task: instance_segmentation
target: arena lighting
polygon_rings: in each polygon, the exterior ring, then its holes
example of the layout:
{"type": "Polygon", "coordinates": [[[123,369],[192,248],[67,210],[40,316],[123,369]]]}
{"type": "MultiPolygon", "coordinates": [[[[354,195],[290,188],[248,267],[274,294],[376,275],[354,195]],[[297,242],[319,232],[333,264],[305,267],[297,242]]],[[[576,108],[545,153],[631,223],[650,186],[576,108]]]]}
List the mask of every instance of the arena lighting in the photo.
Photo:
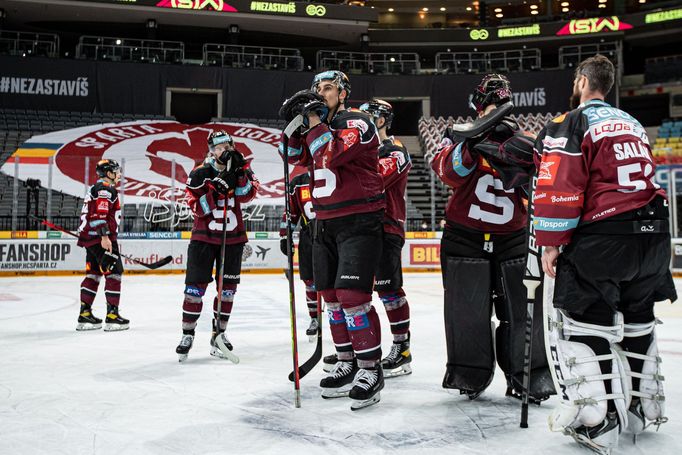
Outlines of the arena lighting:
{"type": "Polygon", "coordinates": [[[120,39],[116,39],[116,45],[121,45],[121,41],[122,42],[120,39]]]}
{"type": "Polygon", "coordinates": [[[502,18],[504,15],[501,13],[497,13],[499,14],[496,14],[497,19],[498,18],[502,18]]]}
{"type": "Polygon", "coordinates": [[[639,3],[642,4],[646,3],[646,0],[639,0],[639,3]]]}
{"type": "Polygon", "coordinates": [[[606,5],[604,4],[599,4],[598,7],[601,8],[606,8],[606,5]]]}
{"type": "Polygon", "coordinates": [[[569,10],[569,8],[564,7],[563,9],[562,7],[562,12],[568,12],[569,10]]]}
{"type": "Polygon", "coordinates": [[[420,12],[419,15],[420,19],[424,19],[425,18],[425,14],[422,12],[420,12]]]}
{"type": "Polygon", "coordinates": [[[441,7],[440,10],[442,12],[446,11],[446,8],[445,7],[441,7]]]}
{"type": "Polygon", "coordinates": [[[569,2],[562,2],[561,5],[563,7],[567,7],[569,6],[569,2]]]}
{"type": "Polygon", "coordinates": [[[394,12],[394,8],[388,8],[388,12],[394,12]]]}
{"type": "Polygon", "coordinates": [[[395,58],[394,57],[390,57],[389,61],[391,62],[395,62],[395,58]]]}
{"type": "Polygon", "coordinates": [[[530,8],[531,10],[535,10],[539,7],[536,5],[530,5],[530,8]]]}
{"type": "Polygon", "coordinates": [[[502,12],[502,9],[500,8],[496,8],[495,7],[494,12],[498,13],[502,12]]]}
{"type": "Polygon", "coordinates": [[[422,11],[427,12],[429,11],[429,8],[428,7],[424,7],[423,6],[422,11]]]}
{"type": "Polygon", "coordinates": [[[531,13],[533,15],[537,15],[538,13],[538,11],[536,10],[532,10],[531,13]]]}
{"type": "Polygon", "coordinates": [[[471,11],[472,9],[472,7],[466,7],[466,11],[471,11]]]}
{"type": "Polygon", "coordinates": [[[599,3],[605,3],[608,1],[606,0],[598,0],[599,3]]]}

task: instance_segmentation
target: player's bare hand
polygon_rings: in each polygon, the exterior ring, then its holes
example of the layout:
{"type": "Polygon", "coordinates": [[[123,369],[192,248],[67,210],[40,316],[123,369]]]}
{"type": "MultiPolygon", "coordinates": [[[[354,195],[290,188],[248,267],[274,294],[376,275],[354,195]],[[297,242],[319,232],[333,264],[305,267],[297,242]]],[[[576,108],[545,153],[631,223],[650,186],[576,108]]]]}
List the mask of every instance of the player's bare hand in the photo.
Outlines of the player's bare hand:
{"type": "Polygon", "coordinates": [[[541,260],[544,273],[548,275],[549,277],[554,278],[556,277],[556,267],[557,259],[560,253],[558,247],[551,246],[543,247],[543,252],[541,260]]]}
{"type": "Polygon", "coordinates": [[[108,236],[102,236],[101,241],[101,245],[103,249],[109,252],[112,252],[113,246],[112,248],[112,243],[108,236]]]}

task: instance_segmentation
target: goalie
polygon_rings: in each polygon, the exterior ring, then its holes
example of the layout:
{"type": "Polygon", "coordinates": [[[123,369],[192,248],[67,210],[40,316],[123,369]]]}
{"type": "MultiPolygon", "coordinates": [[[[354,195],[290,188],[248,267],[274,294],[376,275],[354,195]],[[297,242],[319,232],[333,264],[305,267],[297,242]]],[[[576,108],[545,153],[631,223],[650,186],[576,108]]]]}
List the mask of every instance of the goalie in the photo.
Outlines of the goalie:
{"type": "MultiPolygon", "coordinates": [[[[445,320],[447,351],[447,365],[442,387],[456,389],[471,399],[477,398],[492,381],[496,359],[506,378],[508,395],[520,397],[522,387],[526,314],[526,291],[523,285],[527,247],[526,234],[526,191],[532,166],[532,141],[523,134],[514,120],[505,116],[512,108],[509,81],[503,75],[491,74],[485,76],[474,92],[471,102],[479,117],[473,124],[457,125],[448,130],[431,165],[440,179],[454,190],[446,208],[446,224],[441,243],[441,263],[445,293],[445,320]],[[500,322],[496,330],[491,320],[493,310],[500,322]]],[[[535,402],[546,399],[554,391],[541,341],[533,345],[530,396],[535,402]]],[[[533,339],[542,341],[540,317],[536,317],[534,329],[537,334],[533,339]]]]}

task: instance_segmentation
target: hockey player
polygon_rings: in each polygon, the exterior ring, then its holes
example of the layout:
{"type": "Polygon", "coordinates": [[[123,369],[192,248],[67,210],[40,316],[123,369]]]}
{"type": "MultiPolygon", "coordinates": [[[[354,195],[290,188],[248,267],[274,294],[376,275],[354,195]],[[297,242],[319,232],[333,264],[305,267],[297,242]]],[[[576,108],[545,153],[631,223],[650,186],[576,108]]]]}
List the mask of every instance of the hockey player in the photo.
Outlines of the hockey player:
{"type": "MultiPolygon", "coordinates": [[[[312,232],[314,228],[315,213],[312,207],[312,199],[310,187],[310,175],[306,172],[297,176],[290,181],[289,194],[290,201],[292,230],[300,221],[301,227],[299,235],[298,252],[299,275],[305,286],[308,312],[311,319],[305,334],[313,341],[317,335],[318,326],[317,307],[317,294],[313,279],[312,232]]],[[[286,215],[284,213],[280,229],[280,248],[283,254],[287,256],[286,215]]]]}
{"type": "MultiPolygon", "coordinates": [[[[457,389],[471,399],[478,397],[491,383],[495,368],[495,357],[506,378],[508,395],[519,397],[522,390],[523,362],[526,314],[526,291],[523,285],[527,247],[526,238],[527,210],[525,204],[529,170],[533,168],[532,141],[524,136],[516,122],[508,117],[498,119],[495,110],[500,106],[507,107],[512,95],[508,78],[497,74],[485,75],[473,94],[471,103],[477,112],[480,122],[489,122],[484,132],[473,138],[447,131],[432,164],[433,170],[453,191],[446,208],[446,224],[441,243],[441,262],[445,295],[445,320],[448,361],[442,387],[457,389]],[[499,322],[494,337],[491,319],[493,308],[499,322]]],[[[536,328],[538,341],[533,351],[530,397],[536,401],[546,399],[553,391],[540,334],[541,320],[538,313],[536,328]]]]}
{"type": "MultiPolygon", "coordinates": [[[[391,126],[394,115],[392,106],[386,101],[376,99],[360,106],[360,110],[369,114],[377,128],[381,144],[379,148],[379,170],[383,177],[387,204],[383,224],[384,233],[381,258],[375,275],[374,288],[384,305],[390,325],[393,341],[390,351],[381,363],[386,378],[410,374],[412,357],[410,352],[409,305],[402,287],[403,279],[402,275],[401,252],[405,242],[404,226],[406,213],[406,193],[408,173],[412,165],[411,159],[407,149],[399,140],[388,136],[387,131],[391,126]]],[[[337,361],[336,355],[325,356],[325,370],[337,361]]]]}
{"type": "Polygon", "coordinates": [[[537,153],[541,156],[537,188],[534,198],[536,241],[543,247],[542,268],[549,277],[556,277],[553,300],[555,321],[549,327],[550,353],[562,401],[549,418],[550,428],[572,436],[580,443],[600,453],[609,453],[617,444],[619,432],[627,428],[636,435],[651,423],[658,425],[665,422],[663,385],[655,333],[654,302],[677,298],[669,267],[671,249],[665,193],[654,181],[655,167],[646,132],[637,119],[603,101],[614,83],[615,68],[605,56],[597,55],[582,62],[576,70],[573,90],[581,104],[575,109],[552,120],[539,135],[535,144],[537,153]]]}
{"type": "Polygon", "coordinates": [[[240,279],[242,254],[247,238],[242,217],[241,204],[252,200],[256,195],[258,183],[248,163],[236,148],[232,137],[224,131],[219,130],[208,134],[209,153],[205,162],[190,173],[186,188],[190,206],[194,215],[194,223],[187,255],[188,266],[186,271],[182,322],[183,336],[176,350],[180,361],[184,361],[193,344],[197,322],[203,306],[203,297],[212,278],[214,263],[217,271],[223,261],[223,283],[221,295],[215,297],[213,304],[214,315],[210,354],[220,358],[226,358],[236,363],[239,359],[232,353],[233,347],[224,333],[232,310],[234,297],[240,279]],[[224,259],[220,257],[224,220],[227,221],[224,259]],[[219,324],[217,320],[218,298],[221,299],[219,324]]]}
{"type": "Polygon", "coordinates": [[[119,306],[122,274],[124,269],[119,253],[117,234],[121,208],[116,187],[121,178],[120,167],[116,160],[104,159],[96,164],[97,182],[91,186],[84,200],[81,217],[81,223],[78,230],[79,236],[78,245],[86,248],[86,275],[81,284],[80,300],[81,304],[76,331],[100,329],[103,321],[92,314],[92,304],[95,299],[101,278],[105,276],[105,295],[107,303],[107,311],[104,330],[109,331],[125,330],[129,328],[129,320],[120,316],[118,308],[119,306]]]}
{"type": "Polygon", "coordinates": [[[284,102],[279,114],[289,122],[301,113],[306,123],[289,141],[287,154],[291,163],[307,166],[311,173],[313,206],[317,218],[313,240],[314,284],[326,302],[332,335],[339,360],[332,371],[320,383],[325,398],[348,396],[355,401],[350,409],[358,409],[378,402],[384,381],[381,365],[381,346],[379,318],[371,303],[374,274],[381,252],[382,224],[385,201],[382,178],[378,171],[378,151],[379,141],[375,126],[365,113],[355,110],[348,110],[344,107],[351,88],[349,79],[341,71],[327,71],[315,75],[311,90],[299,92],[284,102]]]}

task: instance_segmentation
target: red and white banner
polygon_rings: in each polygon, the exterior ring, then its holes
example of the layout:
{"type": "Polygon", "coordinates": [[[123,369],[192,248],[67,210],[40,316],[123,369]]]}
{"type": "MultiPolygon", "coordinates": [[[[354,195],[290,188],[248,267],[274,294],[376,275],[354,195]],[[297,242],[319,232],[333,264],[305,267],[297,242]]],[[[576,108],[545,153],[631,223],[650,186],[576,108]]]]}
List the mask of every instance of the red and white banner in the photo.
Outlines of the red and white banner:
{"type": "Polygon", "coordinates": [[[271,128],[263,128],[253,124],[213,123],[198,125],[187,125],[172,121],[138,121],[133,122],[101,124],[54,132],[33,137],[22,145],[0,169],[6,174],[14,175],[15,159],[19,159],[18,175],[21,180],[36,178],[42,181],[43,186],[48,186],[48,168],[52,162],[52,189],[79,197],[84,195],[85,185],[94,183],[97,179],[95,171],[96,163],[103,158],[113,159],[124,165],[124,184],[125,201],[129,203],[145,203],[152,199],[171,200],[171,176],[175,176],[175,199],[182,199],[187,178],[192,169],[203,162],[207,154],[207,136],[212,130],[223,129],[234,137],[237,149],[251,162],[251,166],[261,185],[254,204],[284,205],[283,163],[277,151],[281,132],[271,128]],[[89,160],[86,170],[86,156],[89,160]]]}

